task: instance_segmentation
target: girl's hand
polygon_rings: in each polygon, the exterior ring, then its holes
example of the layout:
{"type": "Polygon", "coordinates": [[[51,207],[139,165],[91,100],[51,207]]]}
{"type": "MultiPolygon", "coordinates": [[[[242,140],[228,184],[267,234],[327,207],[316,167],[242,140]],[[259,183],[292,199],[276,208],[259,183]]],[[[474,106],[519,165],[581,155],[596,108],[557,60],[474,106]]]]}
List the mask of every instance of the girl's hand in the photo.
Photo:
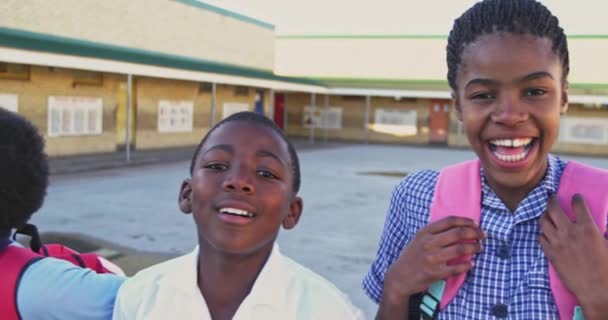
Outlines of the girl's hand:
{"type": "Polygon", "coordinates": [[[560,278],[566,286],[578,298],[587,320],[605,318],[608,313],[608,262],[608,243],[598,229],[582,196],[578,195],[573,196],[571,204],[575,215],[575,221],[571,222],[554,197],[550,198],[546,212],[540,219],[541,234],[540,239],[540,244],[545,254],[558,273],[560,278]]]}
{"type": "Polygon", "coordinates": [[[482,248],[480,241],[485,239],[485,234],[471,219],[459,217],[448,217],[427,226],[419,231],[409,245],[404,248],[399,257],[389,268],[385,277],[384,286],[385,293],[394,297],[407,299],[413,294],[425,291],[435,281],[466,272],[473,267],[472,261],[468,260],[447,264],[451,260],[480,252],[482,248]]]}

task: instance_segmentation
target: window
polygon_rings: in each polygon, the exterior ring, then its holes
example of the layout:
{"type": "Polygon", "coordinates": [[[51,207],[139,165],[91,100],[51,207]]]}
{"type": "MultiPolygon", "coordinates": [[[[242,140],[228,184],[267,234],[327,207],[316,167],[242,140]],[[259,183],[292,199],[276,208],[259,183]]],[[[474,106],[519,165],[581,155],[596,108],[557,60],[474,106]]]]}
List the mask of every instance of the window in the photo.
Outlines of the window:
{"type": "Polygon", "coordinates": [[[61,136],[95,135],[102,133],[102,99],[93,97],[55,96],[49,96],[48,101],[48,135],[52,137],[61,136]]]}
{"type": "Polygon", "coordinates": [[[159,100],[158,107],[158,132],[191,132],[193,129],[193,101],[189,101],[159,100]]]}
{"type": "Polygon", "coordinates": [[[73,86],[79,85],[102,86],[103,84],[103,74],[100,72],[96,72],[80,70],[74,70],[73,77],[73,86]]]}
{"type": "Polygon", "coordinates": [[[30,66],[28,65],[0,62],[0,79],[23,80],[30,80],[30,66]]]}
{"type": "Polygon", "coordinates": [[[236,86],[234,92],[234,96],[248,96],[249,94],[249,88],[244,86],[236,86]]]}

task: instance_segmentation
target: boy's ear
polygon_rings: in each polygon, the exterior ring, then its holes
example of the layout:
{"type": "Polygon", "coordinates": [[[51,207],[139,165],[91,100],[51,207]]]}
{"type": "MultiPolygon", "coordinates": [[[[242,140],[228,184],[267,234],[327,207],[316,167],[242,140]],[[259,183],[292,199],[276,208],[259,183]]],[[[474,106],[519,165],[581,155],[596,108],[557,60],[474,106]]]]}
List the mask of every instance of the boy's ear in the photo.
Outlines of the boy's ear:
{"type": "Polygon", "coordinates": [[[182,183],[179,194],[178,199],[178,205],[181,211],[184,213],[188,214],[192,212],[192,205],[191,200],[192,194],[191,179],[185,179],[182,183]]]}
{"type": "Polygon", "coordinates": [[[460,100],[457,94],[456,94],[453,90],[451,94],[453,101],[454,99],[454,105],[456,112],[457,119],[462,122],[462,111],[460,103],[460,100]]]}
{"type": "Polygon", "coordinates": [[[283,228],[287,230],[294,228],[297,224],[299,220],[302,213],[303,207],[303,201],[301,197],[295,196],[294,197],[289,205],[289,211],[287,215],[283,218],[282,223],[283,228]]]}

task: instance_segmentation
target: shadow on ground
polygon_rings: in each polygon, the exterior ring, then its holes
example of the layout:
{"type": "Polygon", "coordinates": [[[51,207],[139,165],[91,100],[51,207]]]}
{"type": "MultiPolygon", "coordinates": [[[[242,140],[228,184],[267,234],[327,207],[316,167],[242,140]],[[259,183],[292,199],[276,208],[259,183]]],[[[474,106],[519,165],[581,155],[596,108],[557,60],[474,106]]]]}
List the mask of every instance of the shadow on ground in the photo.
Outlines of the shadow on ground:
{"type": "MultiPolygon", "coordinates": [[[[168,254],[138,251],[127,248],[105,241],[86,236],[81,234],[71,233],[64,233],[48,232],[46,233],[41,233],[41,239],[44,244],[50,244],[52,243],[61,244],[81,253],[95,253],[111,261],[121,267],[127,276],[132,276],[138,271],[152,265],[154,265],[177,256],[168,254]]],[[[29,237],[18,237],[16,241],[29,248],[29,237]]]]}

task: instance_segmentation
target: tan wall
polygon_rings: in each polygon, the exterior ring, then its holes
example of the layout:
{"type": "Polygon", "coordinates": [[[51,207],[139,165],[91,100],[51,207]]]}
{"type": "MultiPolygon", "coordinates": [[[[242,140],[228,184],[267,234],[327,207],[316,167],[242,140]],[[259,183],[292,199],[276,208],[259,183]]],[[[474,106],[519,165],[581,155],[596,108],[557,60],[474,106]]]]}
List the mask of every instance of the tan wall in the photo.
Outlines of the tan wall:
{"type": "MultiPolygon", "coordinates": [[[[169,80],[150,78],[137,78],[135,82],[137,99],[136,132],[136,139],[135,144],[137,149],[153,149],[184,146],[196,146],[211,127],[212,107],[212,97],[211,92],[200,92],[198,83],[185,81],[169,80]],[[182,100],[193,101],[193,132],[158,132],[158,109],[159,100],[182,100]]],[[[248,88],[248,94],[244,96],[235,95],[235,86],[217,84],[217,90],[216,107],[214,125],[223,119],[224,103],[245,103],[249,106],[248,110],[253,112],[254,108],[256,89],[248,88]]],[[[265,91],[265,101],[270,91],[265,91]]]]}
{"type": "Polygon", "coordinates": [[[47,153],[51,156],[92,153],[114,151],[116,143],[115,128],[115,121],[116,93],[118,84],[121,79],[119,75],[104,74],[102,86],[80,85],[73,85],[74,77],[74,70],[42,67],[31,67],[30,80],[12,80],[0,79],[0,93],[18,94],[18,112],[31,120],[45,137],[47,153]],[[47,128],[48,102],[48,96],[77,96],[102,98],[103,104],[103,118],[102,123],[103,133],[99,135],[49,137],[47,128]]]}
{"type": "MultiPolygon", "coordinates": [[[[329,96],[329,107],[342,107],[342,129],[325,129],[315,128],[315,138],[320,139],[343,140],[364,141],[368,138],[370,142],[416,144],[426,144],[429,138],[428,133],[428,121],[430,101],[425,99],[397,101],[391,98],[372,97],[370,103],[370,111],[368,125],[373,124],[376,110],[380,108],[389,109],[416,110],[418,119],[417,124],[418,134],[413,136],[397,136],[379,132],[369,129],[366,133],[365,126],[365,98],[345,98],[341,96],[329,96]]],[[[287,126],[286,130],[288,135],[296,137],[310,137],[310,128],[303,127],[303,108],[311,103],[310,94],[294,93],[286,94],[287,126]]],[[[325,96],[316,96],[316,108],[323,108],[325,101],[325,96]]]]}
{"type": "Polygon", "coordinates": [[[85,0],[81,1],[67,0],[4,0],[0,5],[0,25],[6,27],[75,38],[135,48],[193,57],[269,70],[273,69],[274,53],[274,30],[181,3],[177,1],[159,0],[111,0],[97,1],[85,0]]]}
{"type": "Polygon", "coordinates": [[[197,145],[210,127],[211,107],[211,92],[199,92],[199,84],[194,82],[137,77],[135,81],[136,107],[136,131],[135,144],[137,149],[153,149],[182,146],[197,145]],[[193,101],[193,132],[158,132],[158,120],[159,100],[180,100],[193,101]]]}
{"type": "MultiPolygon", "coordinates": [[[[572,143],[560,142],[558,139],[553,148],[553,152],[559,152],[590,155],[608,155],[608,144],[592,144],[572,143]]],[[[594,109],[585,108],[581,105],[570,105],[566,114],[566,116],[588,118],[603,119],[604,123],[608,123],[608,110],[594,109]]]]}

